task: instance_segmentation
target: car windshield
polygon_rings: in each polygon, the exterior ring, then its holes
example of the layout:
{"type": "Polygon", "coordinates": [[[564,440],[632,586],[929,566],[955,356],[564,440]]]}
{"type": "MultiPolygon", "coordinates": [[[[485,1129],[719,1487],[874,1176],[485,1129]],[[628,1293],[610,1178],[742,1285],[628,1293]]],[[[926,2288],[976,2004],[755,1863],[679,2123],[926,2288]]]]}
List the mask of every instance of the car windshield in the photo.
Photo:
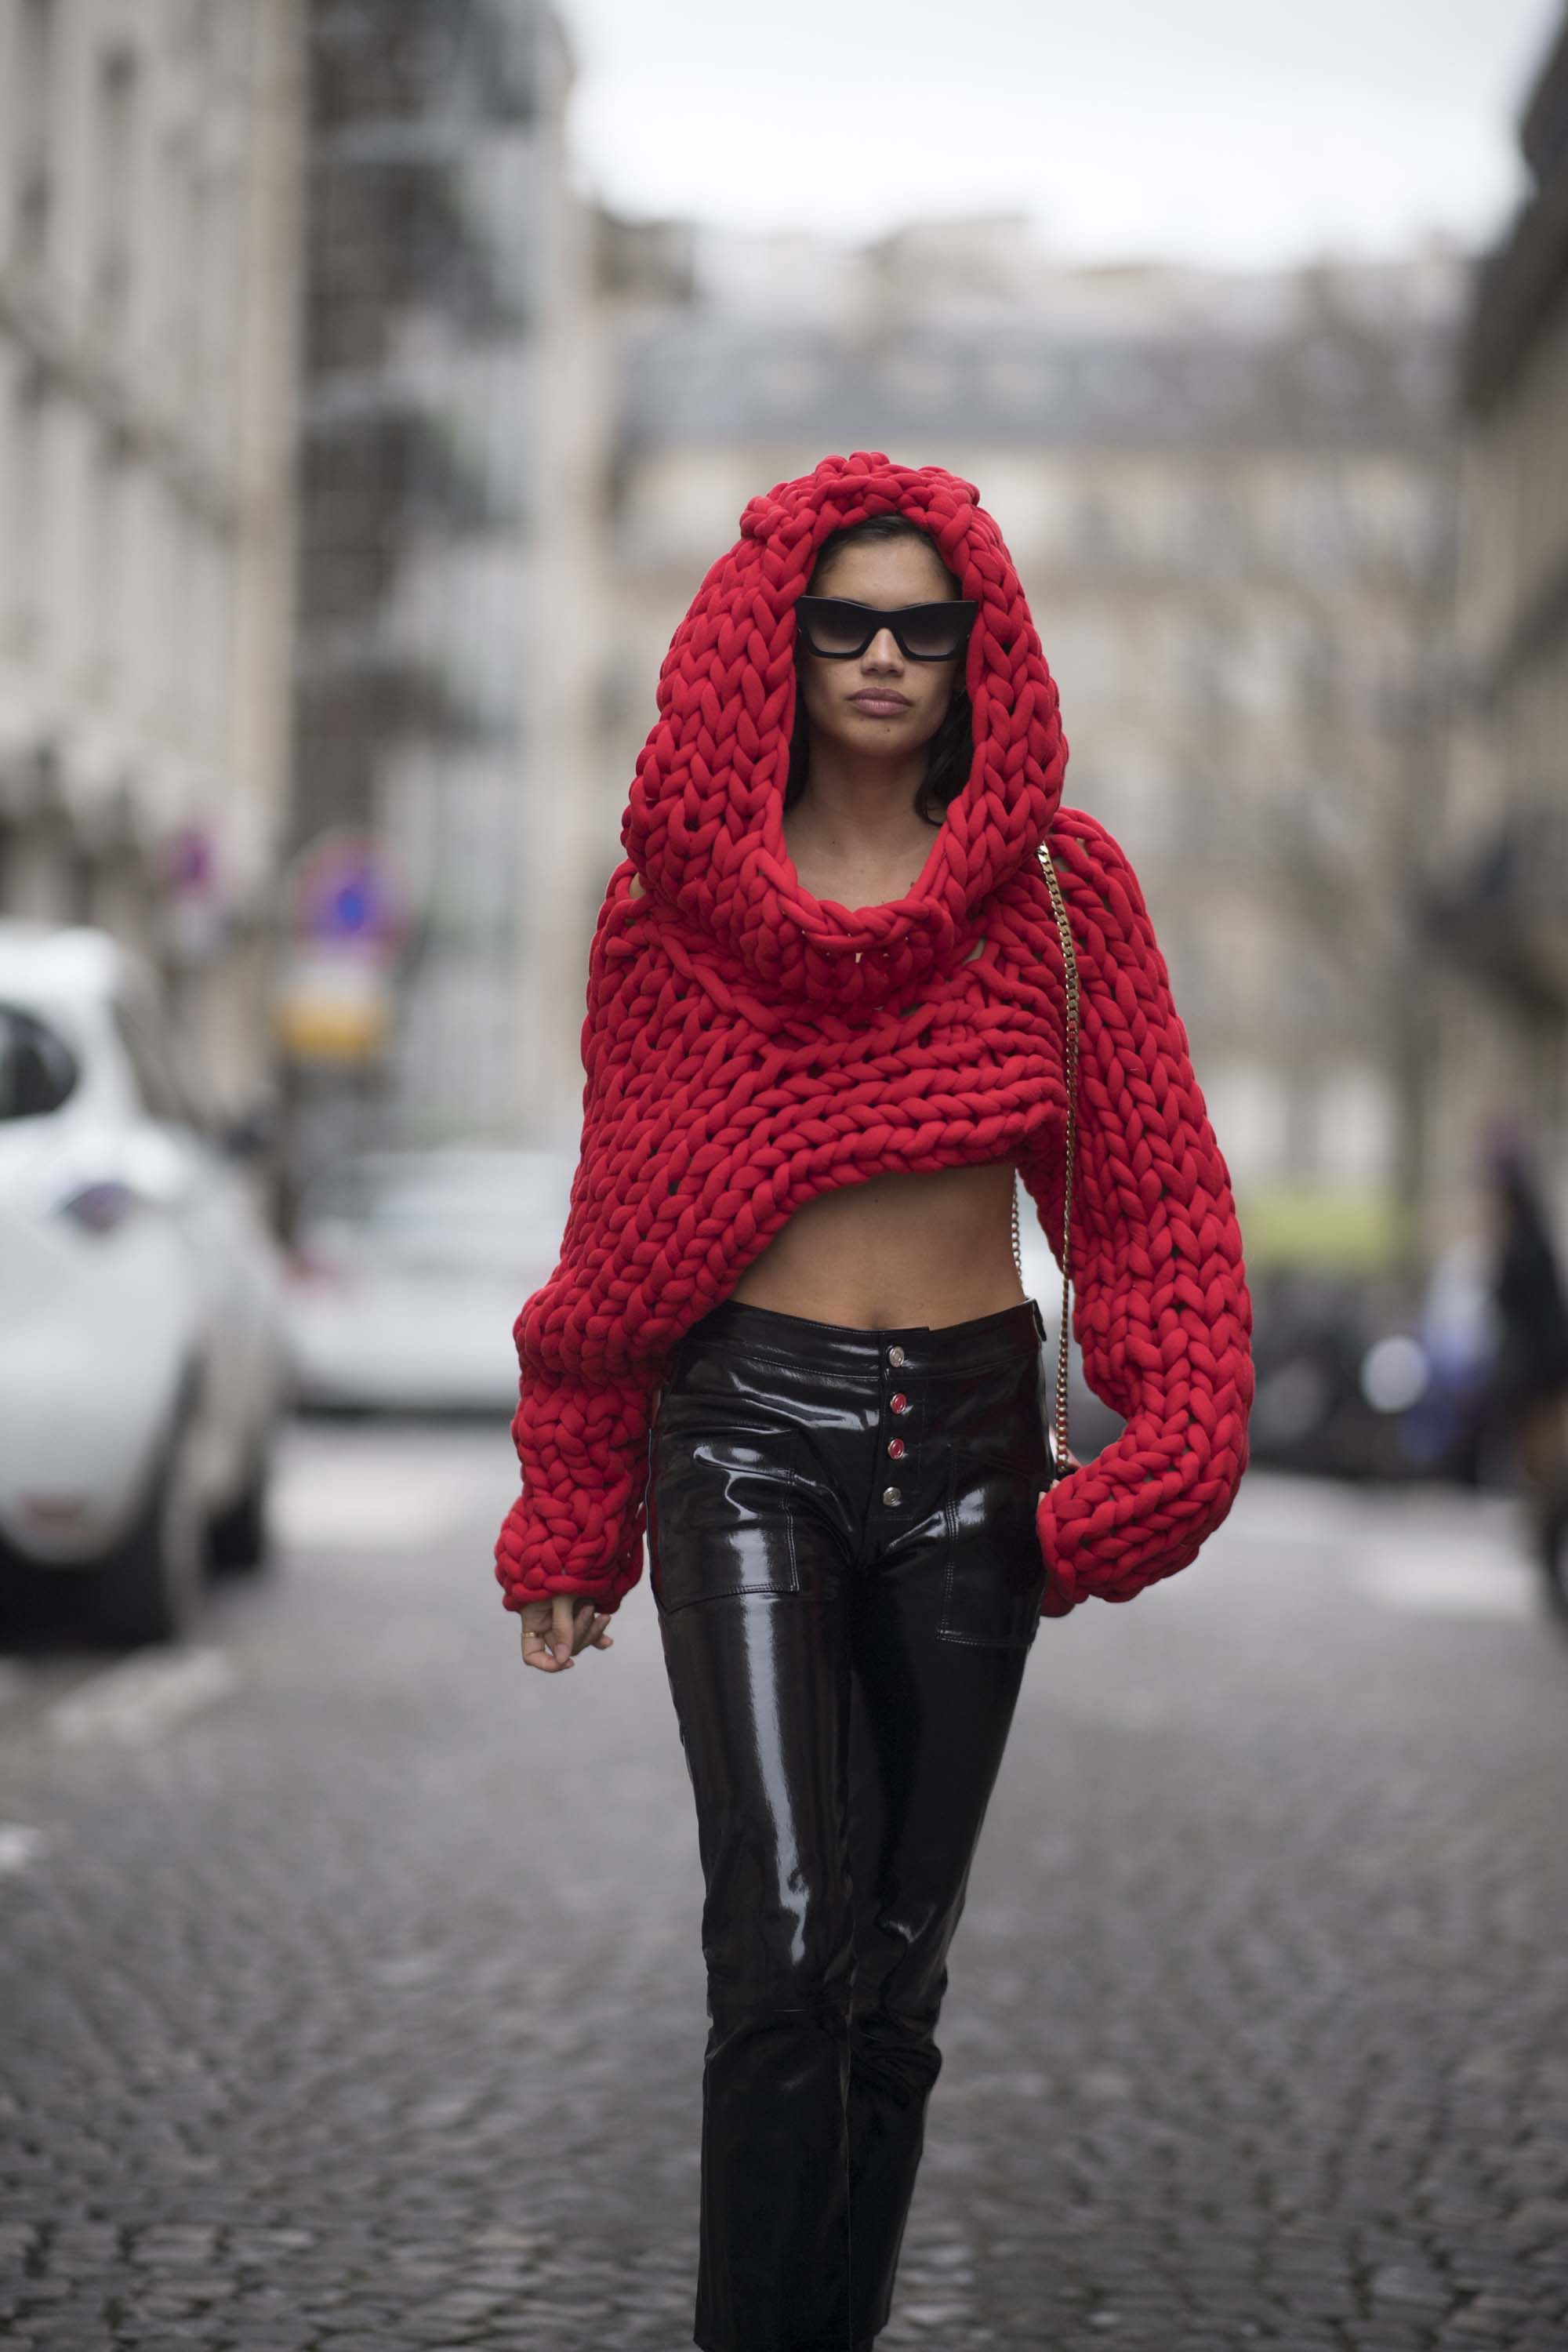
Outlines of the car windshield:
{"type": "Polygon", "coordinates": [[[76,1057],[59,1034],[34,1013],[17,1005],[0,1003],[0,1121],[48,1114],[60,1108],[73,1091],[79,1074],[76,1057]]]}
{"type": "Polygon", "coordinates": [[[553,1256],[563,1235],[569,1202],[572,1164],[562,1158],[529,1155],[500,1160],[457,1155],[448,1162],[411,1154],[406,1160],[374,1156],[342,1163],[317,1180],[302,1202],[299,1233],[307,1247],[342,1247],[402,1265],[483,1270],[553,1256]]]}

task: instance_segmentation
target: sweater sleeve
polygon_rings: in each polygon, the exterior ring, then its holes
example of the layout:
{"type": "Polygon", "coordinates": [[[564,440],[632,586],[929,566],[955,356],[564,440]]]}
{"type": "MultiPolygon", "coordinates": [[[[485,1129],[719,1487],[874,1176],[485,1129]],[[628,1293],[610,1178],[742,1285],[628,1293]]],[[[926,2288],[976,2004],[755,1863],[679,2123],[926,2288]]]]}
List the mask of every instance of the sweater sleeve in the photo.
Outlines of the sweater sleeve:
{"type": "Polygon", "coordinates": [[[521,1472],[521,1490],[506,1515],[495,1546],[495,1571],[509,1612],[562,1591],[583,1595],[612,1612],[642,1575],[648,1429],[663,1364],[657,1356],[606,1369],[605,1341],[622,1319],[612,1299],[596,1303],[595,1259],[604,1257],[599,1216],[590,1197],[616,1150],[616,1109],[626,1075],[618,1039],[636,1030],[618,997],[635,984],[635,955],[626,938],[627,860],[613,873],[590,950],[586,1016],[581,1032],[584,1077],[580,1150],[560,1260],[549,1281],[527,1299],[512,1328],[521,1375],[511,1433],[521,1472]]]}
{"type": "MultiPolygon", "coordinates": [[[[1247,1462],[1247,1427],[1253,1391],[1252,1311],[1228,1171],[1209,1121],[1139,883],[1121,848],[1094,819],[1075,809],[1053,831],[1052,848],[1075,944],[1080,992],[1074,1191],[1071,1224],[1072,1326],[1089,1385],[1127,1424],[1114,1444],[1059,1481],[1039,1504],[1039,1534],[1049,1570],[1043,1613],[1061,1616],[1089,1594],[1121,1602],[1189,1564],[1230,1508],[1247,1462]]],[[[1024,1161],[1022,1173],[1060,1262],[1064,1169],[1054,1139],[1050,1153],[1024,1161]]]]}

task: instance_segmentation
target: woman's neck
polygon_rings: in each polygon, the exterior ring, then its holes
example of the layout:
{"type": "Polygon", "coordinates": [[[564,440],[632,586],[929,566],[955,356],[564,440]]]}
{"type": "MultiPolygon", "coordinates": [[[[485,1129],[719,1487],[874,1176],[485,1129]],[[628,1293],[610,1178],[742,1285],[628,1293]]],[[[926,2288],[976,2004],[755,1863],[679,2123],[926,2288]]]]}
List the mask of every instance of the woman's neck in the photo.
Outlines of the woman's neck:
{"type": "Polygon", "coordinates": [[[885,837],[909,814],[926,772],[929,751],[923,743],[894,758],[876,758],[813,730],[804,789],[796,809],[811,809],[847,836],[885,837]]]}
{"type": "Polygon", "coordinates": [[[786,845],[803,886],[817,897],[833,896],[847,903],[868,906],[907,892],[929,853],[935,826],[912,805],[924,772],[925,751],[922,746],[917,757],[894,762],[873,762],[814,752],[804,792],[784,818],[786,845]],[[902,889],[890,888],[847,901],[837,884],[848,880],[868,882],[908,867],[912,854],[916,861],[902,889]],[[826,887],[816,887],[805,868],[829,878],[826,887]]]}

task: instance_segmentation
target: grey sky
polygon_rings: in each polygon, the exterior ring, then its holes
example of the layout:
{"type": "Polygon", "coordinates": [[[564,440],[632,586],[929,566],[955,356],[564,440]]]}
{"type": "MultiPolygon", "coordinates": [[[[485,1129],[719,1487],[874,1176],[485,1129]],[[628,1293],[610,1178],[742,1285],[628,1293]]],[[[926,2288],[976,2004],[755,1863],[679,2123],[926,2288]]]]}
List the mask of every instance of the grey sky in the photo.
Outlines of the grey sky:
{"type": "Polygon", "coordinates": [[[1563,0],[901,0],[877,6],[831,0],[559,0],[581,64],[573,133],[584,184],[633,214],[693,215],[735,227],[805,227],[865,236],[909,218],[1017,208],[1031,214],[1046,241],[1069,259],[1151,256],[1247,266],[1326,249],[1369,256],[1398,251],[1429,230],[1483,244],[1498,231],[1524,184],[1513,129],[1521,100],[1562,16],[1563,0]]]}

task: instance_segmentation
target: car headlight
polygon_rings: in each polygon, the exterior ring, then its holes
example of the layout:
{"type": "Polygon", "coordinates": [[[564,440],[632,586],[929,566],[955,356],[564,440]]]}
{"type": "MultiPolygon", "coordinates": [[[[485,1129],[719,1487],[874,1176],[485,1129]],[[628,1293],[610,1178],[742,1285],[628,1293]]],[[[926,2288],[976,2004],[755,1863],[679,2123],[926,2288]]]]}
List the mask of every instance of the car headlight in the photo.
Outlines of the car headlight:
{"type": "Polygon", "coordinates": [[[78,1184],[54,1202],[54,1213],[67,1216],[83,1230],[102,1234],[119,1229],[141,1204],[135,1190],[120,1180],[109,1179],[78,1184]]]}

